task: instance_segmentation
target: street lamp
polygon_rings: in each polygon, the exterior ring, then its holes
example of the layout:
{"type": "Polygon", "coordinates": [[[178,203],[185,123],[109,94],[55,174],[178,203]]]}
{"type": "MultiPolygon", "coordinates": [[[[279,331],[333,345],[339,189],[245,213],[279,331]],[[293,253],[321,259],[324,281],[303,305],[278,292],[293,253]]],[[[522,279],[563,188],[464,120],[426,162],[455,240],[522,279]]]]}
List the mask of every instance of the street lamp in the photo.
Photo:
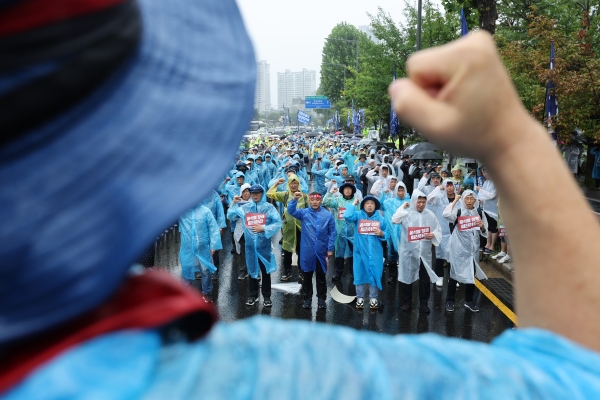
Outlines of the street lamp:
{"type": "MultiPolygon", "coordinates": [[[[325,40],[333,40],[347,42],[355,42],[356,44],[356,71],[358,74],[358,40],[336,39],[338,38],[325,38],[325,40]]],[[[421,0],[419,0],[420,3],[421,0]]]]}

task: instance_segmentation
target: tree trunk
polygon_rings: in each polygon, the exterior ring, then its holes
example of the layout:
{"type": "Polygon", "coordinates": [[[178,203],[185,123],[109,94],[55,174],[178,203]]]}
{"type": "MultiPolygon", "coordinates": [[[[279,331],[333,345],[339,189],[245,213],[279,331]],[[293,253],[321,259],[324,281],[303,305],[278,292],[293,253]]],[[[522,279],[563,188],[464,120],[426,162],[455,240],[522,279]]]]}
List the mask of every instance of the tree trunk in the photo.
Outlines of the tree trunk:
{"type": "Polygon", "coordinates": [[[491,33],[492,35],[495,34],[495,25],[498,18],[497,8],[496,3],[497,0],[476,0],[478,12],[479,10],[479,22],[480,28],[485,30],[491,33]]]}

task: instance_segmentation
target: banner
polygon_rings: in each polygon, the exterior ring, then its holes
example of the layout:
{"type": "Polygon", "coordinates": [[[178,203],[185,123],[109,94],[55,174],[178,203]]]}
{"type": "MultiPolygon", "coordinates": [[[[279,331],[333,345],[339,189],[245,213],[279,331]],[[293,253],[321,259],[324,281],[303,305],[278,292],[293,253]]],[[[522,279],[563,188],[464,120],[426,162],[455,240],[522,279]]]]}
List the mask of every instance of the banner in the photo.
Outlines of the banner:
{"type": "Polygon", "coordinates": [[[310,123],[311,119],[311,117],[310,115],[299,110],[297,116],[299,124],[300,123],[306,124],[310,123]]]}
{"type": "Polygon", "coordinates": [[[362,220],[359,220],[358,228],[358,232],[359,234],[368,235],[376,235],[380,228],[380,222],[378,221],[366,220],[360,219],[362,220]]]}
{"type": "Polygon", "coordinates": [[[338,210],[338,217],[337,215],[338,220],[343,220],[344,218],[344,213],[346,210],[346,208],[340,207],[338,210]]]}
{"type": "Polygon", "coordinates": [[[462,216],[458,217],[458,219],[457,226],[458,224],[459,231],[464,231],[477,230],[481,229],[477,226],[477,222],[481,220],[478,214],[474,216],[462,216]]]}
{"type": "Polygon", "coordinates": [[[425,235],[430,233],[430,227],[409,227],[408,230],[408,241],[411,242],[415,242],[420,241],[425,239],[425,235]]]}
{"type": "Polygon", "coordinates": [[[261,225],[266,225],[266,214],[264,213],[247,213],[245,216],[245,223],[246,227],[251,227],[261,225]]]}
{"type": "Polygon", "coordinates": [[[506,237],[506,231],[505,227],[501,225],[498,228],[499,237],[503,238],[506,237]]]}

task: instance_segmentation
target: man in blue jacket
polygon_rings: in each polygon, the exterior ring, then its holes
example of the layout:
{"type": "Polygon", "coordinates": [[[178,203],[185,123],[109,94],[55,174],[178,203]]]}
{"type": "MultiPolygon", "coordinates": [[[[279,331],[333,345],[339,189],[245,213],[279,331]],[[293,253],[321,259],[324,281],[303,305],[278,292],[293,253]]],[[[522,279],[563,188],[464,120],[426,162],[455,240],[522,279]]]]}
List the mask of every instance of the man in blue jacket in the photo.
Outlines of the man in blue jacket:
{"type": "Polygon", "coordinates": [[[288,206],[288,213],[302,222],[302,236],[300,246],[301,247],[299,264],[303,274],[302,290],[304,298],[303,308],[310,308],[313,294],[312,276],[315,271],[318,302],[318,308],[322,309],[326,308],[326,296],[327,290],[326,281],[327,259],[333,255],[337,233],[333,215],[321,206],[323,198],[319,192],[312,192],[309,196],[310,208],[297,209],[297,203],[302,194],[298,191],[288,206]]]}

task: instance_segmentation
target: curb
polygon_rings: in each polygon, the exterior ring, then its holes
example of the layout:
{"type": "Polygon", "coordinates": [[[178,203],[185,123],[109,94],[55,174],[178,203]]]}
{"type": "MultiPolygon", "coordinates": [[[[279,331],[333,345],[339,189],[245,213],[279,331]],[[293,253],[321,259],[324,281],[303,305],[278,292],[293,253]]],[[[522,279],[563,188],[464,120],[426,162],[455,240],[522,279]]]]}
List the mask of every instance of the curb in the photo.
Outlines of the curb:
{"type": "Polygon", "coordinates": [[[513,282],[514,271],[513,262],[507,263],[502,264],[488,256],[483,254],[483,252],[480,252],[480,261],[484,262],[491,266],[499,272],[511,283],[513,282]]]}

